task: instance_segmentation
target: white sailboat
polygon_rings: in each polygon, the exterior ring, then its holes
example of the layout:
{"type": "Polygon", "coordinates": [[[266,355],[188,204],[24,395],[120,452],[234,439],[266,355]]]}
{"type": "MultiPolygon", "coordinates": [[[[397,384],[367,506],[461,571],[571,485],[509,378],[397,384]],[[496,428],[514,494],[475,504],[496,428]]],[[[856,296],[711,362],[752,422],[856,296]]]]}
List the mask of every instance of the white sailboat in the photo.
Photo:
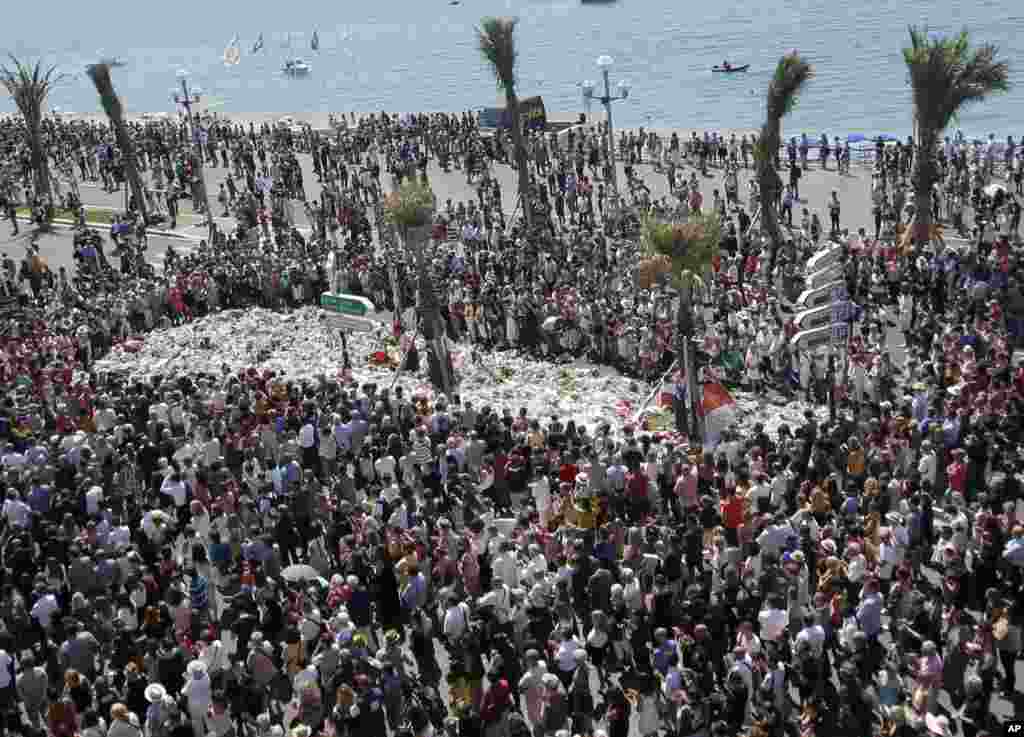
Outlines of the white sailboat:
{"type": "Polygon", "coordinates": [[[312,51],[319,51],[320,43],[317,31],[315,29],[312,34],[311,47],[312,51]]]}
{"type": "Polygon", "coordinates": [[[228,66],[234,66],[240,63],[241,56],[241,52],[239,44],[239,39],[237,33],[231,40],[225,49],[223,55],[224,64],[228,66]]]}

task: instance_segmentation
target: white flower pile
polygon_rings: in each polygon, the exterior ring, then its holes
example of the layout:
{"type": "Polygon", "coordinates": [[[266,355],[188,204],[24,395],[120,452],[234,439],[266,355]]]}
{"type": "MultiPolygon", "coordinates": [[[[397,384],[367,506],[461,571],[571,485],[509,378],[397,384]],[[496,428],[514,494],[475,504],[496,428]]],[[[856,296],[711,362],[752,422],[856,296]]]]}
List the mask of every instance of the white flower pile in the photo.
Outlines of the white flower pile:
{"type": "MultiPolygon", "coordinates": [[[[151,332],[142,341],[119,346],[97,364],[97,370],[126,375],[131,380],[147,381],[157,374],[169,376],[199,373],[220,375],[225,365],[233,374],[250,367],[300,381],[342,375],[342,343],[338,332],[324,324],[324,311],[309,306],[286,314],[258,308],[222,311],[183,325],[151,332]]],[[[490,353],[455,344],[452,358],[459,377],[459,395],[477,406],[508,407],[515,413],[525,407],[529,416],[544,418],[556,413],[563,421],[571,419],[592,429],[605,421],[615,427],[636,421],[639,408],[651,394],[653,386],[621,376],[613,369],[580,360],[568,365],[522,358],[513,352],[490,353]]],[[[390,323],[383,322],[372,332],[348,333],[347,342],[354,380],[360,384],[372,382],[381,387],[391,387],[396,372],[387,366],[373,365],[369,356],[382,351],[397,363],[401,357],[394,341],[389,339],[390,323]]],[[[773,403],[746,393],[736,393],[737,419],[742,427],[761,421],[772,435],[781,423],[799,424],[806,406],[801,402],[773,403]]],[[[422,357],[419,375],[402,372],[397,382],[408,394],[434,395],[425,374],[426,358],[422,357]]],[[[661,410],[662,424],[667,430],[671,425],[670,411],[661,410]]]]}

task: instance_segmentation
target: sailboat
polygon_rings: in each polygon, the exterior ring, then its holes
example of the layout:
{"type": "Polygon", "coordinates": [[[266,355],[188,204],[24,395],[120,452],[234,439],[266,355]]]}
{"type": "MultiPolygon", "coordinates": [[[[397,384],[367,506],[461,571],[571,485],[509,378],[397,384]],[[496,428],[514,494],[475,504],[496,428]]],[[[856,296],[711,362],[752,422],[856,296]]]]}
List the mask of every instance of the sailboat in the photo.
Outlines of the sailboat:
{"type": "Polygon", "coordinates": [[[264,40],[263,35],[264,34],[260,33],[257,39],[252,48],[251,53],[255,54],[261,50],[264,45],[264,40]]]}
{"type": "Polygon", "coordinates": [[[312,36],[311,47],[313,51],[318,51],[320,44],[318,35],[316,30],[314,30],[312,36]]]}
{"type": "Polygon", "coordinates": [[[225,49],[223,55],[224,64],[228,66],[234,66],[240,63],[241,53],[239,43],[239,39],[236,33],[231,40],[225,49]]]}

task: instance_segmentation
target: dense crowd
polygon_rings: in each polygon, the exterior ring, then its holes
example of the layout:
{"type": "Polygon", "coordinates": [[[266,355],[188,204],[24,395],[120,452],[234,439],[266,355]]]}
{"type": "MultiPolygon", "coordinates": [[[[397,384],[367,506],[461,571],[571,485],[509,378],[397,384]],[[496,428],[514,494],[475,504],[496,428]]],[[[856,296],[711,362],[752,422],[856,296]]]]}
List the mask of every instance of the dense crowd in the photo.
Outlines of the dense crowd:
{"type": "MultiPolygon", "coordinates": [[[[295,308],[329,290],[365,294],[382,307],[414,304],[414,269],[381,220],[383,178],[428,176],[432,164],[461,167],[478,188],[476,202],[439,203],[430,263],[451,340],[544,355],[575,353],[652,378],[673,364],[675,297],[662,289],[640,290],[629,276],[641,255],[632,224],[610,197],[607,151],[595,130],[528,138],[539,228],[526,229],[491,171],[514,160],[508,139],[480,131],[470,115],[341,119],[331,133],[213,122],[195,149],[187,125],[157,121],[133,127],[154,215],[170,218],[181,193],[201,208],[197,160],[227,172],[216,206],[234,212],[239,226],[153,273],[129,257],[116,269],[98,241],[83,242],[75,273],[52,273],[35,253],[2,264],[4,298],[21,309],[0,338],[3,527],[0,611],[0,732],[61,737],[348,735],[554,737],[850,735],[996,734],[1003,696],[1016,698],[1015,666],[1022,647],[1024,532],[1022,427],[1024,296],[1017,278],[1020,164],[997,169],[950,143],[935,210],[953,221],[967,210],[969,241],[925,246],[900,241],[912,147],[883,147],[872,185],[881,219],[874,237],[842,231],[838,198],[827,234],[810,217],[789,229],[775,269],[729,176],[747,163],[751,141],[625,134],[619,152],[629,163],[625,209],[681,217],[705,208],[701,182],[684,171],[726,169],[726,191],[710,198],[727,221],[722,249],[697,312],[701,375],[773,401],[779,395],[805,398],[800,422],[728,428],[715,445],[610,418],[595,427],[558,414],[532,416],[515,406],[476,406],[470,397],[413,395],[340,375],[303,382],[253,366],[241,371],[158,373],[139,381],[93,370],[108,348],[228,307],[295,308]],[[837,277],[857,307],[846,362],[830,361],[799,340],[794,308],[809,257],[835,251],[837,277]],[[638,167],[654,162],[672,181],[673,201],[650,199],[638,167]],[[300,157],[309,155],[323,187],[319,202],[306,202],[300,157]],[[894,333],[906,346],[902,366],[889,356],[894,333]]],[[[111,188],[123,180],[118,152],[105,128],[72,122],[48,129],[51,155],[111,188]]],[[[807,153],[796,141],[779,155],[793,209],[807,153]]],[[[6,124],[2,161],[30,181],[17,126],[6,124]]],[[[114,255],[142,248],[140,228],[119,232],[114,255]]]]}

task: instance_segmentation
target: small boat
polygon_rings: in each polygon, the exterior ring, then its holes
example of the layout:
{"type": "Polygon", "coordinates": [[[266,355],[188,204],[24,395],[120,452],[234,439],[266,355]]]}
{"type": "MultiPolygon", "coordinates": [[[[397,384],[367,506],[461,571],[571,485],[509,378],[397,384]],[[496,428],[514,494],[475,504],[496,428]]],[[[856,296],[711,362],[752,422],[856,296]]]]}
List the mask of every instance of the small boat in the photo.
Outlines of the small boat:
{"type": "Polygon", "coordinates": [[[314,52],[319,50],[320,43],[317,31],[314,29],[312,36],[311,44],[311,48],[314,52]]]}
{"type": "Polygon", "coordinates": [[[712,67],[712,72],[721,73],[733,73],[746,72],[750,66],[749,64],[739,65],[724,64],[722,65],[716,65],[712,67]]]}
{"type": "Polygon", "coordinates": [[[283,72],[288,75],[295,76],[302,76],[308,74],[312,68],[303,60],[299,58],[295,58],[286,60],[286,61],[283,67],[283,72]]]}
{"type": "Polygon", "coordinates": [[[223,61],[226,66],[234,66],[240,64],[241,54],[241,50],[239,44],[239,39],[236,34],[230,41],[223,54],[223,61]]]}

